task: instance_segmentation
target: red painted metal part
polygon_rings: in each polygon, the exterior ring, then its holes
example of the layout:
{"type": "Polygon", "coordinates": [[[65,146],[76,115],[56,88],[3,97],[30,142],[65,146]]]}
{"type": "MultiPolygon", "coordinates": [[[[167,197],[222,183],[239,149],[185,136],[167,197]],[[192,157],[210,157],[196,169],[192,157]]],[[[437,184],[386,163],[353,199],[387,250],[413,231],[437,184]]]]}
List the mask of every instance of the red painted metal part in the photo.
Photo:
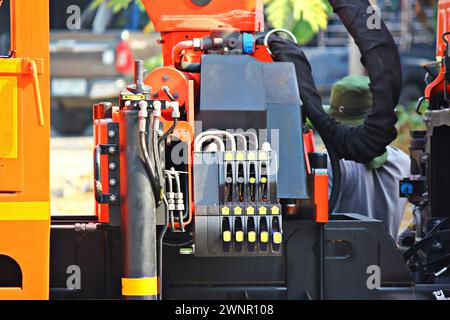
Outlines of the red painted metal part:
{"type": "Polygon", "coordinates": [[[442,38],[442,35],[447,32],[450,32],[450,0],[440,0],[438,6],[438,17],[437,40],[437,52],[435,56],[440,57],[444,56],[445,44],[442,38]]]}
{"type": "MultiPolygon", "coordinates": [[[[437,39],[437,47],[436,58],[439,62],[445,55],[445,51],[446,47],[445,43],[442,38],[443,34],[450,31],[450,0],[440,0],[438,4],[438,16],[437,39]]],[[[433,82],[426,87],[425,92],[425,97],[428,99],[440,92],[444,91],[444,79],[445,67],[442,67],[439,74],[433,82]]],[[[448,89],[450,90],[450,86],[448,89]]]]}
{"type": "Polygon", "coordinates": [[[202,30],[208,32],[215,29],[235,29],[248,32],[252,31],[261,32],[264,27],[264,16],[263,12],[264,6],[263,0],[212,0],[207,6],[200,6],[195,4],[190,0],[142,0],[144,5],[155,27],[155,30],[162,33],[169,32],[202,30]]]}
{"type": "Polygon", "coordinates": [[[308,174],[312,173],[308,155],[311,153],[316,152],[316,147],[314,137],[314,133],[312,129],[309,129],[308,132],[303,134],[304,148],[305,161],[307,169],[308,174]]]}
{"type": "Polygon", "coordinates": [[[314,201],[316,208],[316,223],[328,223],[329,217],[328,197],[329,191],[328,193],[329,188],[328,183],[329,179],[328,175],[314,175],[314,201]]]}
{"type": "MultiPolygon", "coordinates": [[[[170,93],[175,96],[180,105],[186,108],[189,97],[189,80],[194,80],[191,74],[181,72],[172,67],[161,67],[156,69],[145,78],[144,83],[152,87],[152,93],[156,99],[171,101],[167,94],[163,89],[166,86],[170,88],[170,93]]],[[[171,119],[171,110],[163,110],[163,115],[165,119],[171,119]]],[[[197,89],[196,87],[193,94],[196,95],[197,89]]]]}
{"type": "MultiPolygon", "coordinates": [[[[108,142],[108,130],[107,125],[112,121],[109,119],[105,119],[103,115],[104,113],[104,106],[101,104],[96,104],[93,109],[94,136],[94,145],[107,144],[108,142]]],[[[109,209],[108,204],[100,204],[95,201],[95,214],[97,215],[99,222],[105,223],[109,222],[109,209]]],[[[103,188],[102,193],[108,193],[109,186],[108,179],[108,175],[101,175],[101,183],[103,188]]],[[[108,172],[108,164],[107,157],[101,157],[100,162],[100,166],[101,172],[108,172]]],[[[95,152],[92,156],[95,157],[95,152]]]]}

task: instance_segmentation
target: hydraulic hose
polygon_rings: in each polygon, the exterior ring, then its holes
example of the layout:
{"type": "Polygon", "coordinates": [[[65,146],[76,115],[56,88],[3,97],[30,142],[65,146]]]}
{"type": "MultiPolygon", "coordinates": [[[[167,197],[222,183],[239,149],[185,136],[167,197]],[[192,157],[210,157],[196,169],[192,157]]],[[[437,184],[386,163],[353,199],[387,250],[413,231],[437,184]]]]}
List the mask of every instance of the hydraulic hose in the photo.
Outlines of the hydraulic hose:
{"type": "Polygon", "coordinates": [[[161,202],[160,196],[161,198],[161,193],[160,191],[161,189],[158,177],[151,162],[151,160],[148,153],[146,141],[146,134],[141,132],[139,134],[139,144],[144,160],[146,170],[150,178],[152,189],[153,192],[157,203],[161,202]]]}
{"type": "Polygon", "coordinates": [[[163,169],[164,171],[162,164],[160,154],[160,149],[161,151],[160,145],[158,139],[158,133],[154,130],[152,135],[153,137],[152,143],[153,149],[153,158],[155,159],[157,174],[161,183],[161,189],[163,189],[164,174],[163,169]]]}
{"type": "Polygon", "coordinates": [[[159,142],[159,146],[161,149],[161,147],[164,142],[174,131],[178,123],[178,119],[176,118],[172,119],[174,120],[172,125],[166,133],[160,138],[158,144],[159,142]]]}
{"type": "Polygon", "coordinates": [[[368,163],[385,152],[385,148],[396,138],[397,134],[395,126],[397,119],[395,111],[400,95],[402,83],[402,74],[399,54],[395,43],[390,33],[380,17],[380,24],[371,29],[368,25],[371,9],[370,4],[367,0],[328,0],[334,11],[340,18],[347,30],[353,37],[361,52],[363,65],[367,68],[370,80],[370,89],[372,93],[372,107],[363,124],[356,127],[344,125],[336,121],[327,114],[323,108],[321,98],[318,92],[313,79],[310,65],[301,47],[294,43],[279,37],[271,37],[268,42],[275,61],[293,62],[296,68],[299,89],[306,115],[320,134],[327,148],[334,150],[337,158],[351,160],[361,163],[368,163]]]}
{"type": "Polygon", "coordinates": [[[378,26],[369,27],[368,23],[370,16],[376,11],[368,9],[372,6],[367,0],[329,0],[331,6],[355,41],[362,54],[361,61],[368,71],[373,99],[372,109],[366,118],[364,124],[357,127],[350,127],[337,123],[321,109],[321,112],[309,112],[308,116],[324,139],[330,142],[338,157],[363,163],[368,163],[374,158],[383,154],[386,148],[397,136],[395,125],[397,121],[395,109],[398,103],[402,85],[402,74],[399,53],[391,34],[382,20],[378,26]]]}

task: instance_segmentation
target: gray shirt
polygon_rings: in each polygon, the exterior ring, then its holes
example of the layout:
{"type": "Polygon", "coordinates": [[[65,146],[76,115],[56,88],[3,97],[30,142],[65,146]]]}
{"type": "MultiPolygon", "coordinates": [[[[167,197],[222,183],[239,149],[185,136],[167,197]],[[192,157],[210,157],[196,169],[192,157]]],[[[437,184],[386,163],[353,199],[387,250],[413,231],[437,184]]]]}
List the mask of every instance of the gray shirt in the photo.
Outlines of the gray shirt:
{"type": "MultiPolygon", "coordinates": [[[[337,202],[335,213],[357,213],[375,219],[383,221],[386,228],[395,241],[398,235],[400,224],[402,220],[407,200],[399,197],[399,180],[410,176],[410,160],[409,156],[398,148],[388,147],[387,149],[388,155],[387,162],[381,167],[377,169],[367,169],[365,165],[357,163],[353,161],[340,160],[341,176],[341,184],[340,196],[337,202]]],[[[330,180],[330,185],[332,177],[331,167],[329,164],[330,180]]]]}

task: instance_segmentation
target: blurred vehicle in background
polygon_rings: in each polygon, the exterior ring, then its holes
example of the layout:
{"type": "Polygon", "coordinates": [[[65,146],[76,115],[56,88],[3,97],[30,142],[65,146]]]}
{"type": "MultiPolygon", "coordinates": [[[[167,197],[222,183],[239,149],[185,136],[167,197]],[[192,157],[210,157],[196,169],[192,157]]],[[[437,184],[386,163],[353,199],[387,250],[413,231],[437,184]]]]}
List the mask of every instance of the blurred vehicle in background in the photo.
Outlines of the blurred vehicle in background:
{"type": "Polygon", "coordinates": [[[75,3],[81,8],[81,30],[70,30],[67,24],[69,15],[68,8],[74,4],[72,0],[50,0],[51,16],[50,26],[51,30],[50,36],[51,66],[52,126],[58,133],[65,135],[77,135],[82,133],[91,121],[91,109],[93,104],[99,101],[112,101],[116,99],[122,87],[131,79],[133,72],[133,60],[138,59],[146,59],[159,54],[159,48],[156,42],[158,35],[145,33],[142,31],[149,21],[146,13],[140,11],[133,1],[128,8],[115,13],[112,8],[103,4],[96,8],[91,7],[92,0],[80,0],[75,3]]]}

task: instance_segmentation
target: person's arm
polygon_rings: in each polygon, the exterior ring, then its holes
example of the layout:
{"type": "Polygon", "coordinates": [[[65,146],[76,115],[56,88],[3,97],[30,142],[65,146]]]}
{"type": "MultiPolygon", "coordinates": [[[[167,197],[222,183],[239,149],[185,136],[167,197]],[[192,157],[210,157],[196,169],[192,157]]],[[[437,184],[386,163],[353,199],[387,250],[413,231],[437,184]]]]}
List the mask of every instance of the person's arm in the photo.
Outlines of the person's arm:
{"type": "MultiPolygon", "coordinates": [[[[350,33],[354,38],[362,54],[362,62],[368,70],[373,98],[373,106],[363,125],[356,127],[351,127],[340,124],[330,117],[323,109],[321,100],[314,83],[310,65],[300,46],[278,37],[271,37],[268,42],[275,61],[286,61],[294,63],[296,70],[300,94],[307,116],[318,131],[327,146],[333,149],[337,157],[362,163],[368,163],[374,158],[384,153],[386,147],[396,138],[397,132],[395,126],[397,119],[394,110],[398,102],[402,84],[402,75],[399,55],[393,38],[382,21],[380,29],[369,30],[367,26],[367,9],[370,5],[367,0],[329,0],[334,10],[339,16],[350,33]]],[[[323,61],[332,67],[334,61],[323,61]]]]}

